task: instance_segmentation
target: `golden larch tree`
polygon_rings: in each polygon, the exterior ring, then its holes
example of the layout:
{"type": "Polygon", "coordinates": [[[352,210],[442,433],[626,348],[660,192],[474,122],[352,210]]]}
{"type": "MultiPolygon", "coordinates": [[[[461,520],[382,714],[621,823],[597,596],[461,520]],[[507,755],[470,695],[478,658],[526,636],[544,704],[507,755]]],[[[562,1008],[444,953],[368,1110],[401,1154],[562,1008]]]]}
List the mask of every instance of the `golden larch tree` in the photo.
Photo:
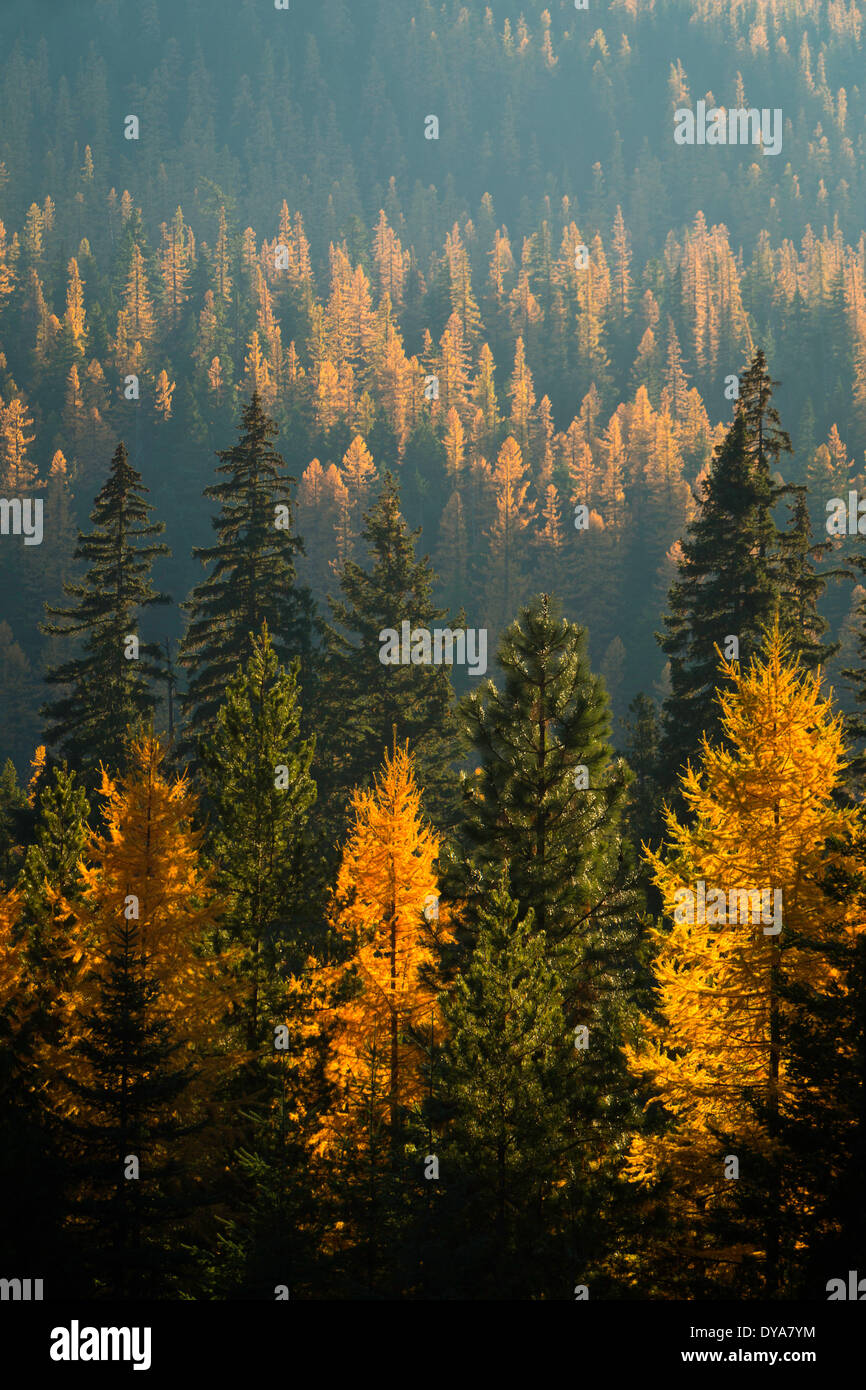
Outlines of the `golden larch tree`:
{"type": "Polygon", "coordinates": [[[330,925],[348,948],[348,959],[327,971],[335,1002],[329,1068],[338,1099],[318,1139],[324,1151],[349,1133],[359,1145],[376,1150],[378,1135],[386,1131],[392,1145],[399,1142],[401,1115],[420,1100],[423,1092],[421,1035],[427,1039],[439,1029],[437,991],[424,980],[437,963],[436,941],[448,932],[438,921],[437,881],[433,865],[439,851],[439,839],[422,818],[421,799],[408,746],[386,755],[381,773],[371,790],[355,790],[352,800],[353,820],[338,874],[330,925]]]}
{"type": "Polygon", "coordinates": [[[834,854],[828,843],[852,828],[855,814],[839,808],[834,799],[844,767],[841,717],[822,696],[820,674],[807,673],[790,656],[789,644],[776,625],[767,635],[765,651],[743,672],[736,661],[720,667],[723,746],[702,745],[699,767],[688,767],[680,779],[688,819],[682,823],[670,810],[666,814],[667,846],[647,855],[669,919],[655,931],[654,974],[659,996],[658,1019],[648,1022],[644,1041],[628,1049],[631,1068],[665,1109],[670,1122],[664,1132],[636,1138],[629,1155],[628,1174],[638,1182],[671,1175],[684,1219],[690,1225],[730,1191],[725,1175],[726,1139],[770,1155],[772,1116],[782,1109],[789,1084],[781,1045],[782,983],[821,985],[822,957],[797,947],[799,935],[829,941],[845,932],[846,908],[830,899],[823,884],[834,854]],[[771,1118],[766,1123],[756,1117],[756,1099],[771,1118]]]}

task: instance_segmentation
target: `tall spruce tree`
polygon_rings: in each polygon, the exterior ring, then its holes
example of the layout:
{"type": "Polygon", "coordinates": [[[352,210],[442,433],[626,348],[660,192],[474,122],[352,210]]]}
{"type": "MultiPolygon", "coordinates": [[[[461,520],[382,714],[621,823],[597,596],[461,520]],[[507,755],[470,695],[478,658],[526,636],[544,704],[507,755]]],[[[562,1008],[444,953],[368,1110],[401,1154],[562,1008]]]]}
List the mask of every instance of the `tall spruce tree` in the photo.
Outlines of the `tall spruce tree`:
{"type": "Polygon", "coordinates": [[[219,502],[221,512],[211,520],[217,537],[214,546],[196,548],[194,554],[211,570],[184,605],[190,616],[180,658],[190,677],[184,704],[187,752],[194,753],[197,739],[213,732],[226,685],[249,658],[251,636],[259,633],[266,622],[280,664],[288,668],[294,657],[300,658],[303,682],[309,682],[313,603],[308,591],[296,583],[295,557],[303,552],[303,542],[294,533],[292,489],[295,480],[284,472],[284,460],[272,445],[279,427],[264,411],[257,391],[243,410],[239,439],[231,449],[217,452],[224,481],[207,488],[204,495],[219,502]]]}
{"type": "Polygon", "coordinates": [[[812,537],[812,529],[805,487],[787,490],[794,492],[788,529],[781,533],[779,543],[780,623],[790,637],[792,654],[808,669],[825,665],[839,649],[839,643],[824,640],[830,624],[818,611],[818,604],[830,579],[848,578],[848,571],[838,568],[818,572],[815,567],[834,547],[830,540],[815,542],[812,537]]]}
{"type": "Polygon", "coordinates": [[[535,922],[531,907],[523,914],[508,890],[506,865],[498,881],[492,881],[475,918],[473,951],[442,1003],[446,1037],[435,1067],[435,1117],[440,1134],[434,1143],[443,1171],[432,1248],[425,1251],[428,1296],[490,1298],[566,1297],[589,1257],[594,1225],[586,1192],[596,1155],[592,1123],[594,1103],[587,1098],[584,1075],[589,1051],[578,1049],[568,1025],[564,978],[551,962],[547,939],[535,922]]]}
{"type": "Polygon", "coordinates": [[[326,825],[338,831],[345,827],[349,795],[355,787],[368,787],[396,735],[398,743],[410,742],[429,814],[440,825],[454,821],[458,779],[451,766],[459,751],[454,696],[447,666],[428,663],[383,664],[381,657],[386,629],[401,637],[404,622],[411,631],[449,622],[445,613],[434,606],[432,598],[435,578],[427,557],[416,559],[415,544],[421,530],[410,532],[402,514],[396,481],[388,473],[382,492],[366,516],[362,534],[369,554],[368,569],[348,559],[339,575],[340,597],[329,600],[334,622],[327,628],[322,710],[324,735],[319,759],[326,825]]]}
{"type": "Polygon", "coordinates": [[[717,736],[719,717],[715,696],[719,649],[725,650],[727,638],[737,638],[739,658],[744,663],[760,648],[762,625],[770,621],[779,591],[772,567],[778,538],[772,515],[778,493],[769,471],[769,447],[749,434],[764,420],[756,404],[764,393],[756,387],[747,399],[743,394],[732,426],[717,449],[703,484],[698,511],[683,541],[679,575],[669,594],[670,613],[664,618],[667,633],[658,640],[670,661],[670,692],[664,703],[659,780],[672,791],[681,766],[697,753],[702,735],[717,736]]]}
{"type": "Polygon", "coordinates": [[[80,534],[74,557],[89,564],[81,581],[64,583],[65,594],[73,601],[68,608],[45,606],[51,620],[41,627],[47,635],[80,640],[78,654],[46,672],[46,682],[63,688],[63,694],[41,711],[48,724],[46,739],[72,766],[92,778],[100,761],[114,768],[122,762],[128,726],[135,726],[152,713],[156,701],[150,682],[161,674],[159,645],[145,642],[138,637],[141,615],[152,606],[169,603],[169,597],[153,590],[150,571],[155,557],[169,554],[167,545],[150,539],[164,532],[164,523],[150,521],[151,510],[139,472],[131,465],[122,441],[114,453],[107,481],[96,498],[91,516],[92,532],[80,534]]]}
{"type": "Polygon", "coordinates": [[[316,888],[311,844],[305,830],[317,793],[310,772],[315,740],[300,737],[299,664],[296,658],[288,671],[282,669],[265,623],[252,643],[247,661],[229,683],[213,735],[202,743],[202,771],[214,813],[209,849],[216,866],[216,879],[226,905],[223,929],[242,950],[235,965],[245,983],[239,1021],[246,1046],[254,1052],[272,1028],[278,978],[304,958],[305,926],[313,909],[316,888]]]}
{"type": "Polygon", "coordinates": [[[491,680],[462,705],[466,730],[481,764],[466,784],[467,814],[461,833],[463,864],[452,847],[444,892],[466,901],[470,927],[485,891],[485,879],[508,864],[508,888],[524,918],[531,908],[536,930],[544,937],[548,960],[565,981],[564,1006],[567,1027],[588,1027],[590,1042],[583,1069],[587,1115],[593,1108],[592,1094],[612,1098],[595,1137],[600,1165],[626,1123],[633,1119],[619,1046],[634,1014],[634,993],[640,986],[640,933],[631,854],[622,829],[628,779],[627,770],[608,745],[610,714],[603,682],[588,668],[586,631],[561,618],[557,601],[541,594],[523,609],[501,639],[496,659],[505,676],[501,691],[491,680]]]}
{"type": "Polygon", "coordinates": [[[89,1293],[108,1298],[153,1297],[172,1291],[172,1279],[183,1258],[167,1237],[167,1228],[186,1208],[178,1184],[181,1168],[178,1153],[171,1155],[171,1145],[194,1127],[179,1120],[176,1107],[192,1076],[193,1063],[177,1058],[182,1045],[160,1009],[161,988],[151,973],[138,922],[121,917],[115,924],[91,1007],[77,1019],[80,1031],[63,1084],[75,1099],[77,1112],[62,1121],[72,1152],[66,1176],[78,1183],[72,1210],[82,1233],[81,1262],[91,1281],[89,1293]]]}

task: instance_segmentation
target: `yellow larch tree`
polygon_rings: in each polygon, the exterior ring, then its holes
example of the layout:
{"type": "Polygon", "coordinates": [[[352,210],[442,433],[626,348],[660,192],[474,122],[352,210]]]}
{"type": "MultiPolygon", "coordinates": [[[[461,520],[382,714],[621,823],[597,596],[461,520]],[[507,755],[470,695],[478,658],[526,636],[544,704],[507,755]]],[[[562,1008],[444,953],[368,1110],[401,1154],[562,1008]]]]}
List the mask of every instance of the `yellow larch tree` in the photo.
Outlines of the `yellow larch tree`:
{"type": "Polygon", "coordinates": [[[790,1084],[781,1042],[785,985],[821,986],[827,958],[797,946],[801,937],[830,942],[846,933],[848,908],[831,899],[824,885],[835,852],[830,841],[841,843],[856,821],[856,812],[839,809],[835,797],[845,765],[841,717],[822,696],[820,674],[806,673],[793,658],[777,623],[767,634],[764,652],[743,672],[736,661],[720,666],[723,746],[702,745],[698,768],[688,767],[680,779],[688,819],[683,823],[669,810],[666,816],[666,847],[647,856],[664,902],[665,920],[654,932],[658,1015],[647,1023],[643,1041],[627,1049],[630,1066],[669,1117],[664,1131],[636,1137],[628,1159],[628,1175],[640,1184],[665,1176],[672,1180],[679,1214],[694,1240],[708,1214],[732,1193],[724,1167],[731,1143],[772,1156],[774,1115],[783,1113],[790,1084]]]}
{"type": "Polygon", "coordinates": [[[510,434],[500,448],[493,476],[495,495],[495,516],[488,534],[490,550],[490,574],[487,599],[488,614],[492,625],[499,631],[512,620],[522,598],[525,582],[524,567],[528,528],[535,512],[535,503],[526,501],[529,484],[528,469],[516,440],[510,434]]]}
{"type": "MultiPolygon", "coordinates": [[[[67,1041],[56,1071],[75,1075],[80,1063],[76,1046],[76,1017],[92,1008],[98,996],[101,975],[107,965],[117,924],[125,920],[136,923],[142,956],[146,960],[149,976],[160,988],[160,1009],[177,1037],[196,1052],[200,1077],[217,1061],[212,1043],[228,1010],[227,976],[207,946],[216,924],[218,908],[208,872],[200,858],[202,832],[192,827],[198,802],[185,776],[172,777],[165,768],[166,751],[154,735],[145,734],[130,741],[127,770],[121,778],[102,772],[102,829],[92,833],[86,861],[81,864],[80,904],[70,904],[73,963],[77,968],[69,988],[58,1001],[67,1041]]],[[[75,1097],[63,1094],[58,1100],[63,1109],[75,1109],[75,1097]]]]}
{"type": "Polygon", "coordinates": [[[80,275],[77,259],[71,258],[68,267],[68,281],[66,297],[66,310],[63,321],[69,332],[79,353],[83,356],[85,345],[86,328],[84,298],[84,285],[80,275]]]}
{"type": "Polygon", "coordinates": [[[348,950],[346,961],[324,969],[335,1001],[328,1068],[337,1098],[317,1140],[322,1153],[349,1140],[375,1157],[384,1138],[391,1148],[399,1143],[402,1117],[423,1095],[423,1042],[441,1032],[437,989],[429,981],[438,961],[437,943],[449,936],[449,928],[439,920],[437,879],[434,868],[440,840],[423,819],[412,759],[407,746],[386,754],[381,772],[371,790],[356,790],[352,798],[353,820],[338,873],[330,925],[348,950]]]}
{"type": "Polygon", "coordinates": [[[22,491],[36,486],[38,470],[28,457],[27,450],[36,437],[28,433],[34,422],[22,400],[16,396],[10,401],[9,405],[0,409],[0,482],[5,490],[22,491]]]}
{"type": "Polygon", "coordinates": [[[172,414],[172,398],[177,384],[169,380],[166,370],[162,369],[159,374],[156,381],[155,409],[159,418],[164,421],[168,421],[172,414]]]}
{"type": "Polygon", "coordinates": [[[0,219],[0,314],[16,283],[15,267],[18,251],[17,237],[13,238],[11,243],[7,241],[6,227],[0,219]]]}
{"type": "Polygon", "coordinates": [[[135,354],[135,345],[139,343],[141,351],[145,353],[155,334],[155,320],[152,302],[148,290],[145,260],[140,247],[134,243],[124,296],[123,306],[118,314],[115,350],[118,363],[123,370],[133,371],[139,366],[141,353],[135,354]]]}

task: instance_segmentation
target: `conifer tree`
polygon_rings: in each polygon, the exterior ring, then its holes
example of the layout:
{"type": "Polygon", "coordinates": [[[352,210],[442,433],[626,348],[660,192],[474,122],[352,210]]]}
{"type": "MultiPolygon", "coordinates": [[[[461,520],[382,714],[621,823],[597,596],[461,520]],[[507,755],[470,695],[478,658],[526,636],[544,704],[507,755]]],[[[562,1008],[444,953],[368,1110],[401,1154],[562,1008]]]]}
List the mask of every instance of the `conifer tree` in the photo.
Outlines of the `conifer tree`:
{"type": "Polygon", "coordinates": [[[168,1224],[175,1225],[183,1211],[176,1185],[182,1166],[176,1143],[194,1127],[178,1119],[178,1107],[193,1075],[193,1062],[178,1055],[183,1046],[160,1007],[162,992],[151,970],[151,956],[143,945],[140,923],[121,916],[113,923],[101,966],[89,987],[89,1002],[76,1015],[76,1037],[72,1053],[75,1069],[61,1081],[69,1096],[69,1109],[62,1126],[72,1150],[67,1179],[78,1183],[72,1209],[79,1236],[81,1264],[90,1272],[91,1293],[109,1298],[154,1297],[171,1290],[179,1253],[165,1237],[168,1224]]]}
{"type": "Polygon", "coordinates": [[[372,1290],[378,1288],[387,1235],[393,1237],[410,1176],[407,1167],[413,1152],[425,1089],[424,1061],[441,1036],[438,969],[441,950],[453,940],[444,913],[440,920],[435,862],[440,842],[421,814],[421,797],[409,748],[393,746],[372,789],[357,789],[352,796],[352,821],[336,881],[331,917],[336,963],[319,968],[318,983],[333,1003],[326,1076],[332,1088],[332,1100],[316,1140],[316,1150],[340,1170],[339,1198],[345,1215],[348,1272],[372,1290]]]}
{"type": "Polygon", "coordinates": [[[64,953],[70,942],[70,907],[80,903],[80,868],[86,854],[89,837],[89,806],[86,792],[74,773],[64,765],[56,766],[41,790],[34,839],[27,850],[18,885],[22,906],[22,919],[27,931],[27,951],[31,974],[42,983],[43,1005],[49,1005],[52,997],[68,978],[69,962],[64,953]]]}
{"type": "MultiPolygon", "coordinates": [[[[745,671],[736,662],[720,669],[731,684],[719,692],[723,746],[702,742],[700,766],[685,771],[682,781],[688,823],[667,811],[667,849],[648,856],[672,926],[663,923],[655,933],[655,976],[660,1000],[657,1018],[647,1022],[645,1040],[628,1050],[634,1073],[648,1081],[669,1122],[665,1129],[635,1139],[630,1159],[630,1176],[644,1184],[665,1175],[673,1183],[676,1211],[698,1246],[698,1263],[726,1260],[725,1248],[712,1240],[710,1217],[715,1209],[729,1209],[733,1184],[725,1180],[727,1156],[760,1153],[776,1175],[763,1198],[763,1225],[738,1235],[762,1268],[765,1293],[778,1294],[784,1202],[779,1183],[779,1123],[790,1097],[789,1059],[784,1050],[787,1006],[783,986],[827,989],[833,973],[826,960],[804,947],[807,939],[829,945],[845,937],[847,907],[833,902],[824,883],[834,841],[843,840],[852,820],[833,800],[844,767],[840,719],[820,696],[820,679],[792,659],[790,642],[775,625],[767,634],[766,653],[756,656],[745,671]]],[[[755,1181],[754,1165],[737,1182],[755,1181]]]]}
{"type": "Polygon", "coordinates": [[[127,727],[137,724],[153,710],[155,702],[150,683],[159,673],[159,646],[140,640],[138,630],[142,614],[154,605],[169,603],[168,597],[153,590],[150,571],[154,557],[169,554],[166,545],[150,539],[164,532],[164,523],[149,521],[152,509],[145,500],[147,493],[121,442],[115,452],[107,481],[96,498],[91,516],[92,531],[80,534],[73,558],[89,563],[82,580],[64,583],[65,594],[74,602],[64,608],[45,605],[50,620],[41,629],[50,636],[79,639],[79,653],[47,671],[45,681],[64,690],[58,699],[46,704],[41,713],[48,722],[47,739],[76,768],[92,776],[100,759],[115,768],[122,759],[127,727]]]}
{"type": "Polygon", "coordinates": [[[238,947],[233,968],[241,981],[235,1020],[246,1048],[254,1053],[273,1026],[287,971],[303,959],[304,945],[301,923],[309,920],[315,888],[311,846],[305,831],[317,791],[309,772],[315,742],[300,737],[299,669],[297,659],[287,672],[281,668],[265,624],[252,645],[248,661],[229,683],[213,734],[202,746],[203,777],[213,811],[210,852],[216,867],[216,881],[225,904],[223,931],[238,947]]]}
{"type": "Polygon", "coordinates": [[[467,814],[460,838],[468,853],[462,866],[452,850],[447,859],[446,896],[468,901],[471,920],[485,876],[508,864],[508,889],[524,918],[531,908],[536,930],[545,938],[548,961],[565,982],[564,1004],[567,1027],[588,1028],[591,1041],[583,1070],[585,1118],[592,1114],[599,1094],[614,1097],[595,1136],[600,1166],[611,1156],[626,1119],[632,1119],[628,1091],[611,1079],[622,1073],[621,1039],[632,1018],[634,992],[638,984],[638,925],[631,859],[622,829],[627,779],[625,766],[613,757],[608,743],[609,707],[602,682],[588,668],[585,631],[561,618],[556,600],[541,594],[525,607],[502,637],[496,659],[505,676],[501,689],[490,681],[464,703],[461,712],[481,765],[467,783],[467,814]]]}
{"type": "Polygon", "coordinates": [[[342,825],[344,804],[353,786],[368,786],[396,732],[398,740],[408,738],[417,752],[419,775],[431,813],[439,824],[453,816],[456,778],[450,766],[458,754],[452,687],[447,666],[430,664],[384,665],[380,657],[387,629],[401,637],[403,623],[430,630],[447,616],[432,603],[434,576],[427,558],[415,559],[415,545],[421,530],[410,532],[402,515],[396,482],[387,474],[383,490],[366,516],[362,536],[368,552],[368,568],[346,559],[339,574],[341,597],[330,599],[333,621],[326,631],[325,675],[322,686],[324,735],[322,757],[318,759],[327,825],[342,825]]]}
{"type": "Polygon", "coordinates": [[[531,907],[522,918],[503,876],[485,895],[474,922],[472,952],[442,1003],[446,1037],[436,1064],[436,1114],[443,1131],[434,1144],[441,1157],[444,1194],[437,1206],[437,1233],[444,1227],[445,1250],[436,1241],[436,1297],[538,1298],[562,1295],[567,1280],[578,1276],[589,1253],[591,1218],[581,1223],[578,1242],[576,1180],[586,1178],[594,1148],[581,1075],[586,1053],[578,1050],[566,1022],[565,983],[551,962],[547,939],[536,928],[531,907]]]}
{"type": "Polygon", "coordinates": [[[291,486],[295,480],[283,472],[284,462],[272,442],[278,431],[275,423],[264,411],[256,392],[243,410],[240,437],[231,449],[218,452],[225,481],[205,489],[205,495],[220,502],[220,514],[211,520],[217,537],[216,544],[193,551],[210,572],[184,605],[190,616],[180,658],[190,674],[184,706],[187,720],[187,745],[213,730],[225,686],[248,658],[252,637],[267,623],[279,662],[287,667],[296,655],[301,659],[304,676],[308,680],[312,607],[308,591],[296,584],[295,557],[303,552],[303,542],[294,534],[291,486]]]}
{"type": "Polygon", "coordinates": [[[703,484],[699,510],[683,540],[679,576],[669,595],[670,615],[665,617],[666,634],[659,640],[670,661],[671,691],[664,704],[661,761],[663,785],[673,788],[679,767],[697,750],[702,734],[713,736],[719,726],[715,700],[717,646],[723,649],[729,637],[737,638],[740,661],[746,662],[760,645],[762,624],[771,619],[778,592],[770,568],[776,533],[772,517],[774,490],[767,468],[758,469],[750,458],[746,416],[740,411],[714,458],[703,484]]]}

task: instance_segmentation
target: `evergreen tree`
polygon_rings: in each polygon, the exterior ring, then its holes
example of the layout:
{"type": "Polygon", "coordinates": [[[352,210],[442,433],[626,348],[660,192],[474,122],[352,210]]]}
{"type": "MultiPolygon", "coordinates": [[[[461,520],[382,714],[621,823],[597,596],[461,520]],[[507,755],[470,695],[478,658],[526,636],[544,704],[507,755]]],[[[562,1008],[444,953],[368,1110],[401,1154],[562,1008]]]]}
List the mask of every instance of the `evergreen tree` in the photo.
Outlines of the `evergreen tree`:
{"type": "Polygon", "coordinates": [[[833,549],[832,541],[813,542],[806,489],[796,488],[788,530],[780,534],[779,568],[781,593],[780,616],[782,627],[791,637],[791,649],[805,667],[824,666],[839,649],[839,642],[828,643],[824,639],[830,624],[818,611],[818,604],[830,578],[839,579],[847,577],[847,571],[838,568],[817,573],[814,565],[833,549]]]}
{"type": "Polygon", "coordinates": [[[435,579],[427,557],[415,558],[415,543],[421,531],[410,532],[401,513],[398,490],[390,474],[379,497],[366,516],[362,536],[369,552],[368,569],[348,559],[339,573],[341,597],[330,600],[333,622],[327,629],[323,686],[323,749],[317,765],[321,772],[326,827],[336,831],[345,824],[345,804],[352,788],[369,786],[384,754],[394,740],[411,742],[430,813],[441,825],[454,819],[456,776],[450,768],[458,753],[452,684],[445,664],[384,664],[380,658],[387,629],[401,638],[403,624],[429,631],[447,617],[433,605],[432,595],[435,579]]]}
{"type": "Polygon", "coordinates": [[[524,915],[532,907],[537,929],[547,937],[553,956],[566,956],[574,966],[585,954],[590,940],[605,939],[609,950],[628,949],[622,926],[630,904],[626,888],[629,872],[619,830],[625,804],[626,770],[613,756],[609,745],[610,713],[602,681],[589,671],[584,630],[560,617],[558,601],[542,593],[524,608],[502,636],[496,659],[505,676],[501,691],[492,680],[463,703],[466,731],[482,763],[467,785],[467,820],[463,831],[480,867],[509,862],[509,887],[524,915]]]}
{"type": "Polygon", "coordinates": [[[659,777],[666,789],[673,789],[680,767],[696,754],[702,736],[715,737],[719,719],[715,699],[718,648],[723,650],[729,637],[737,638],[740,662],[747,662],[760,646],[762,625],[771,619],[778,592],[770,566],[777,534],[772,515],[776,492],[766,466],[759,467],[751,457],[746,414],[740,410],[717,452],[702,485],[699,509],[684,538],[678,576],[669,596],[670,614],[665,617],[666,634],[658,639],[670,662],[670,693],[664,703],[659,777]]]}
{"type": "Polygon", "coordinates": [[[204,582],[196,587],[185,606],[190,616],[180,658],[191,676],[184,705],[187,722],[187,746],[213,730],[226,685],[249,658],[251,634],[258,634],[266,622],[280,664],[288,668],[295,655],[300,658],[305,681],[309,679],[312,604],[307,590],[296,585],[295,557],[304,552],[301,540],[294,534],[291,489],[294,479],[283,472],[284,462],[273,446],[278,426],[264,411],[256,391],[242,413],[240,437],[231,449],[217,452],[222,461],[218,470],[227,480],[205,489],[205,496],[220,502],[220,514],[211,521],[218,539],[212,547],[197,548],[193,553],[211,570],[204,582]]]}
{"type": "Polygon", "coordinates": [[[588,1053],[578,1049],[567,1025],[564,981],[550,961],[547,939],[535,924],[531,907],[521,918],[518,902],[507,892],[507,871],[486,893],[474,924],[472,953],[442,1003],[446,1038],[435,1068],[436,1113],[443,1131],[433,1144],[441,1165],[443,1194],[438,1200],[432,1270],[428,1275],[428,1297],[515,1298],[566,1297],[590,1254],[595,1222],[588,1206],[581,1211],[575,1184],[578,1177],[586,1185],[595,1150],[582,1073],[588,1053]]]}
{"type": "Polygon", "coordinates": [[[244,980],[244,1000],[238,1004],[238,1025],[247,1049],[256,1052],[270,1028],[279,985],[272,979],[303,959],[304,935],[300,924],[308,921],[316,888],[306,827],[317,793],[310,771],[315,741],[300,738],[299,664],[296,658],[288,672],[281,668],[266,625],[252,643],[248,661],[229,683],[213,735],[202,744],[203,776],[214,814],[209,849],[216,867],[216,879],[225,903],[223,930],[239,949],[234,968],[244,980]]]}
{"type": "Polygon", "coordinates": [[[121,918],[115,923],[95,985],[92,1005],[77,1017],[78,1036],[72,1053],[75,1069],[62,1079],[75,1104],[62,1125],[73,1147],[69,1176],[79,1184],[72,1210],[81,1235],[81,1263],[88,1272],[91,1292],[109,1298],[154,1297],[169,1290],[179,1262],[165,1234],[185,1210],[176,1185],[181,1170],[180,1155],[170,1147],[193,1128],[177,1119],[177,1106],[192,1077],[193,1063],[178,1058],[182,1045],[160,1008],[161,988],[152,973],[138,922],[121,918]]]}
{"type": "Polygon", "coordinates": [[[47,635],[81,639],[78,655],[48,670],[46,682],[64,688],[63,694],[41,710],[48,723],[47,740],[76,768],[92,778],[100,761],[113,768],[121,765],[128,726],[135,726],[153,710],[155,701],[150,682],[160,674],[158,645],[139,640],[138,629],[142,613],[154,605],[169,603],[168,597],[153,590],[150,573],[154,557],[169,554],[166,545],[148,539],[164,532],[164,524],[149,521],[151,511],[139,473],[130,463],[123,442],[114,453],[108,479],[96,499],[91,517],[93,531],[80,534],[74,557],[89,563],[81,582],[66,582],[63,590],[73,602],[67,609],[45,605],[48,616],[59,621],[45,623],[42,629],[47,635]]]}

